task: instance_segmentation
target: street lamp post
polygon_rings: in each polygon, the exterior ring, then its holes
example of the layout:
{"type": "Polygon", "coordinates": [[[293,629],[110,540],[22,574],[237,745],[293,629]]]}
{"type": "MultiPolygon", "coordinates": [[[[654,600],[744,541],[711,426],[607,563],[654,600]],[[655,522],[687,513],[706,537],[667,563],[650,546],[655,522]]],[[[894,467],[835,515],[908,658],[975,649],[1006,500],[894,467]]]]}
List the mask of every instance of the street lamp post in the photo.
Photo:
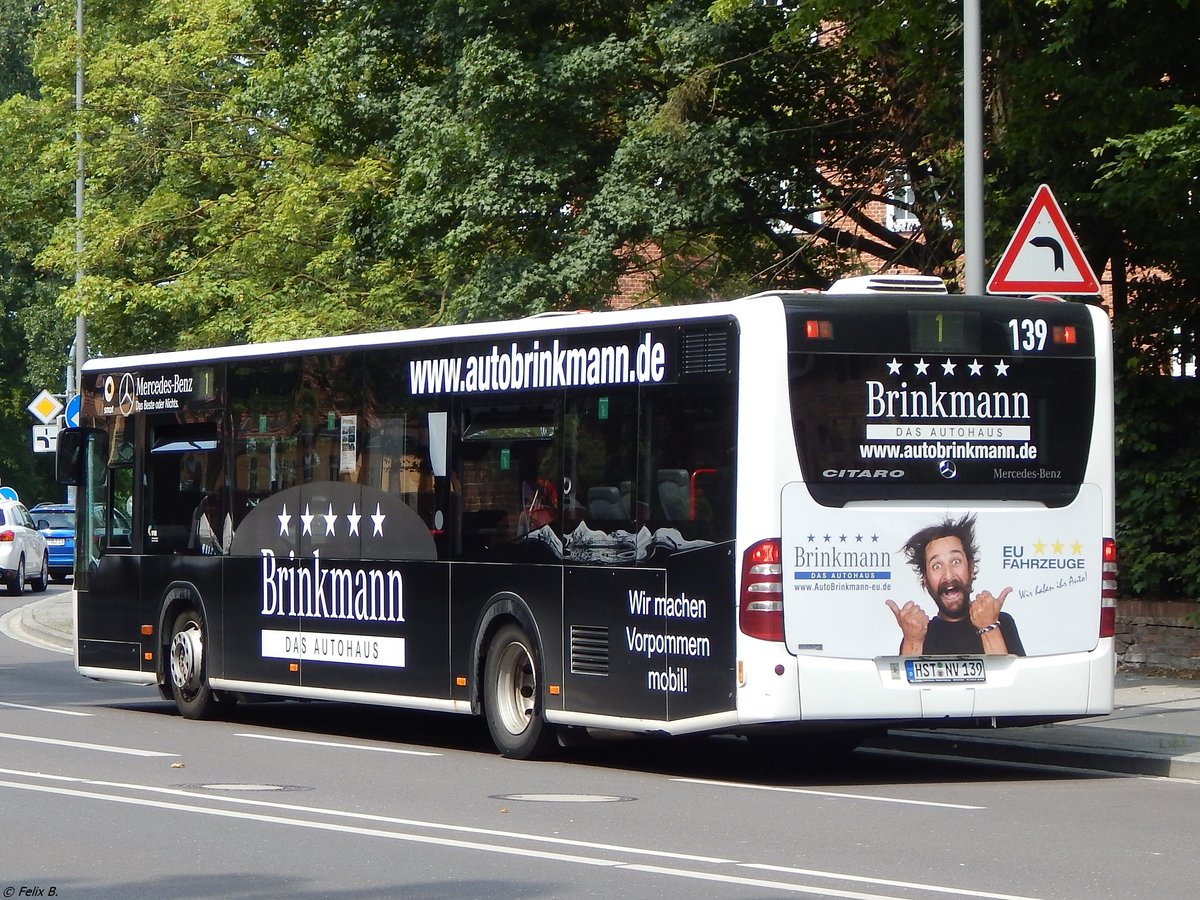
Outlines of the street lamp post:
{"type": "Polygon", "coordinates": [[[963,0],[964,32],[964,215],[963,236],[965,287],[967,293],[981,295],[984,291],[983,157],[982,92],[980,22],[980,0],[963,0]]]}
{"type": "Polygon", "coordinates": [[[80,312],[76,315],[74,348],[77,389],[82,387],[82,367],[87,358],[86,333],[86,321],[83,311],[83,294],[82,290],[84,239],[83,224],[84,202],[84,148],[82,126],[82,114],[84,105],[83,22],[83,0],[76,0],[76,12],[75,19],[77,46],[75,89],[76,133],[77,156],[76,163],[75,200],[76,234],[75,240],[76,260],[75,283],[80,312]]]}

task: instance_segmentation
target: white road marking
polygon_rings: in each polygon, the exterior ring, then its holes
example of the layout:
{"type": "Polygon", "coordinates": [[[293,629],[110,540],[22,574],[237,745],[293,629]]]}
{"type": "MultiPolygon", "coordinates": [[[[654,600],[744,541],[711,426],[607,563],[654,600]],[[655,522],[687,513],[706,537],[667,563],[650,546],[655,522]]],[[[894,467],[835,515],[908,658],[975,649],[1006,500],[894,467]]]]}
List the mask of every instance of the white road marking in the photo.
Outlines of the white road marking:
{"type": "Polygon", "coordinates": [[[733,788],[801,794],[834,798],[921,806],[965,810],[983,810],[987,807],[873,795],[868,795],[788,787],[681,777],[675,777],[670,780],[681,782],[733,788]]]}
{"type": "Polygon", "coordinates": [[[0,706],[24,709],[34,711],[52,713],[64,715],[90,717],[95,715],[93,713],[71,710],[34,706],[20,703],[0,701],[0,706]]]}
{"type": "Polygon", "coordinates": [[[80,749],[145,757],[177,757],[179,754],[90,743],[48,738],[36,736],[0,732],[0,738],[11,740],[45,744],[80,749]]]}
{"type": "Polygon", "coordinates": [[[361,745],[338,742],[293,738],[272,735],[253,733],[236,733],[235,736],[249,738],[307,745],[388,753],[419,756],[434,757],[443,756],[440,752],[419,751],[388,747],[361,745]]]}
{"type": "Polygon", "coordinates": [[[1036,900],[1025,896],[993,893],[915,882],[903,882],[844,873],[799,869],[718,858],[692,856],[644,848],[602,844],[536,835],[398,818],[224,796],[213,797],[180,789],[108,782],[0,768],[0,773],[62,783],[62,785],[0,781],[0,787],[211,816],[500,854],[701,881],[727,883],[777,891],[858,900],[903,900],[898,896],[832,888],[828,885],[806,884],[721,872],[659,866],[616,859],[470,840],[426,835],[405,831],[296,818],[284,813],[334,816],[382,825],[387,824],[469,833],[475,836],[527,841],[621,854],[648,855],[701,864],[724,865],[878,886],[994,900],[1036,900]],[[86,788],[116,788],[226,804],[257,807],[272,811],[263,813],[107,793],[86,788]]]}
{"type": "Polygon", "coordinates": [[[870,878],[839,873],[765,864],[739,863],[743,867],[768,871],[857,882],[865,882],[883,886],[922,890],[959,896],[986,898],[990,900],[1033,900],[1025,896],[937,886],[922,883],[870,878]]]}

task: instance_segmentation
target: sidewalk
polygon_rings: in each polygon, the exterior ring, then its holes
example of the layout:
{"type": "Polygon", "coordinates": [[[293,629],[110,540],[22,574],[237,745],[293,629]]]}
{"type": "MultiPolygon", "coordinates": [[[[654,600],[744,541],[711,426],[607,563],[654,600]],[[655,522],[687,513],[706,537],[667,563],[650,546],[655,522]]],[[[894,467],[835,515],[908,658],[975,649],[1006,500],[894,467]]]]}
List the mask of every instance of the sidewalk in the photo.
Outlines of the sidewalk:
{"type": "Polygon", "coordinates": [[[1200,780],[1200,680],[1154,677],[1119,671],[1116,677],[1115,708],[1109,716],[1059,724],[992,730],[896,730],[870,745],[963,757],[1086,769],[1125,774],[1200,780]]]}
{"type": "MultiPolygon", "coordinates": [[[[1116,683],[1116,708],[1110,716],[1069,723],[989,731],[949,729],[940,730],[894,729],[886,736],[871,740],[866,746],[944,754],[949,756],[1097,770],[1116,773],[1200,780],[1200,680],[1174,679],[1119,672],[1116,683]]],[[[21,641],[66,654],[73,653],[72,593],[65,593],[23,605],[0,618],[0,631],[21,641]]]]}

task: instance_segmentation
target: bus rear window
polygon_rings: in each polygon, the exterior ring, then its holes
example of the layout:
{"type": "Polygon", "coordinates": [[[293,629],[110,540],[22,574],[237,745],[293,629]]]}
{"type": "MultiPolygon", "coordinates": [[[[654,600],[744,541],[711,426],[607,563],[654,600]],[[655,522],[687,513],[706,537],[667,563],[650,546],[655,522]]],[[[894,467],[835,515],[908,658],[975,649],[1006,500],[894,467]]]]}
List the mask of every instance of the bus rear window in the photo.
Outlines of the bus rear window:
{"type": "Polygon", "coordinates": [[[789,386],[795,438],[806,481],[818,502],[835,507],[856,500],[889,498],[947,500],[978,495],[983,486],[995,498],[1039,501],[1056,507],[1075,497],[1086,469],[1096,389],[1090,325],[1084,309],[1073,304],[1045,304],[1044,319],[1028,320],[1026,303],[974,299],[975,308],[942,307],[914,313],[910,308],[821,312],[832,320],[833,340],[807,340],[804,322],[813,315],[809,309],[789,319],[789,386]],[[1071,342],[1054,343],[1054,336],[1070,333],[1071,342]]]}

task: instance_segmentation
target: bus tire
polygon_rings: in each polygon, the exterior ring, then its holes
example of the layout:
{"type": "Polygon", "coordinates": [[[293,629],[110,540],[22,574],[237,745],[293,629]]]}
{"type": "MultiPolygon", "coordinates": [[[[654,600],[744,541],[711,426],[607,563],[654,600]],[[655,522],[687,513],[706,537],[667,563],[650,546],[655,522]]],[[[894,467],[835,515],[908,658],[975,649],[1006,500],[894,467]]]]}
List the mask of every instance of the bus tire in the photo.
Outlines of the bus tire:
{"type": "Polygon", "coordinates": [[[168,647],[169,683],[172,697],[181,715],[190,719],[205,719],[214,717],[218,713],[219,700],[207,681],[206,634],[202,617],[192,609],[186,609],[175,618],[172,628],[168,647]]]}
{"type": "Polygon", "coordinates": [[[485,664],[484,683],[484,710],[490,734],[494,743],[504,757],[516,759],[529,759],[546,755],[556,743],[553,728],[544,722],[541,696],[543,671],[537,649],[525,630],[514,624],[506,624],[498,630],[490,642],[485,664]]]}

